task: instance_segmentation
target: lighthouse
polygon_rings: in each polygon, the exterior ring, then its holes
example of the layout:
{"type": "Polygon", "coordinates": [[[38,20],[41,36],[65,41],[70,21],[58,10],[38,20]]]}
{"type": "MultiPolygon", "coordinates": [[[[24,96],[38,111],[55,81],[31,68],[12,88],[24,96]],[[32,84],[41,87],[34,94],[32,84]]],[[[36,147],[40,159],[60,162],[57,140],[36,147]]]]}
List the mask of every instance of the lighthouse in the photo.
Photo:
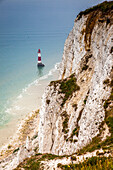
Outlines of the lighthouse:
{"type": "Polygon", "coordinates": [[[44,67],[46,65],[42,64],[41,57],[41,50],[39,48],[37,54],[38,52],[38,61],[37,66],[40,67],[44,67]]]}

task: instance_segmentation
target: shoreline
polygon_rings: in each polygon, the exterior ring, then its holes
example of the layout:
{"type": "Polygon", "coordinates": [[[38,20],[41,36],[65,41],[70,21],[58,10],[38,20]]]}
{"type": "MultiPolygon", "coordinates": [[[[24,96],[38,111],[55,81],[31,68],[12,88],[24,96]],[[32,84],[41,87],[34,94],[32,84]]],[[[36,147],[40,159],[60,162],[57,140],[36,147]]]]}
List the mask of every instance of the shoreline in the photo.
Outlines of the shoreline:
{"type": "Polygon", "coordinates": [[[21,120],[21,122],[18,127],[18,129],[17,129],[15,134],[12,137],[8,143],[1,147],[0,152],[0,160],[3,159],[13,153],[16,149],[20,147],[20,146],[25,144],[27,139],[27,137],[28,135],[30,139],[37,135],[38,131],[39,119],[39,110],[37,110],[37,111],[29,113],[29,114],[25,119],[21,120]]]}
{"type": "MultiPolygon", "coordinates": [[[[19,105],[23,106],[23,104],[29,107],[29,108],[25,108],[21,111],[22,110],[17,110],[17,114],[15,114],[12,120],[2,129],[0,129],[0,135],[1,137],[3,132],[3,137],[1,141],[0,142],[0,159],[2,159],[6,157],[10,154],[21,145],[25,144],[28,135],[31,139],[34,135],[35,137],[37,132],[38,132],[39,116],[39,110],[42,103],[41,98],[47,85],[48,85],[50,81],[57,79],[58,79],[59,74],[59,70],[56,64],[55,67],[55,68],[49,71],[48,75],[45,75],[42,77],[37,82],[39,83],[31,83],[30,88],[29,86],[27,90],[28,94],[25,91],[25,99],[23,94],[23,98],[18,98],[18,101],[15,103],[17,105],[18,102],[19,105]],[[29,111],[29,109],[30,107],[31,111],[29,111]],[[5,138],[4,136],[5,133],[5,138]],[[2,142],[2,146],[1,144],[2,142]]],[[[15,107],[15,105],[14,104],[14,109],[15,107]]]]}

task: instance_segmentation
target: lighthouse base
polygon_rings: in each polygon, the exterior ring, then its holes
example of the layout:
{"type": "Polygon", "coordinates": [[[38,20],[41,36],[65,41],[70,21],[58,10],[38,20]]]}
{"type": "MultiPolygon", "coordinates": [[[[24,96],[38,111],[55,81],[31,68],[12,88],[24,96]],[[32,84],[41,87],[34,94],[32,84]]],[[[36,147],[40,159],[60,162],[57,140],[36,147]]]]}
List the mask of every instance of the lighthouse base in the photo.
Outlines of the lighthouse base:
{"type": "Polygon", "coordinates": [[[41,63],[37,63],[37,67],[44,67],[45,65],[41,63]]]}

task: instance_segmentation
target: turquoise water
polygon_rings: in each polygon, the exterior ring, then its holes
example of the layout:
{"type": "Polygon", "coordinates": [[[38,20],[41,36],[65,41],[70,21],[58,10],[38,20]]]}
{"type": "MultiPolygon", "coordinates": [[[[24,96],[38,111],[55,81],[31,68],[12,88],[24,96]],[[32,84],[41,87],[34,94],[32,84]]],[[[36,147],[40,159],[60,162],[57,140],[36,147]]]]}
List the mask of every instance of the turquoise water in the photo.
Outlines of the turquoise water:
{"type": "Polygon", "coordinates": [[[11,112],[10,114],[6,112],[13,102],[26,86],[35,80],[49,72],[49,70],[53,68],[54,64],[60,61],[62,56],[64,41],[66,39],[67,33],[69,28],[66,27],[66,31],[64,32],[60,22],[60,25],[53,23],[53,17],[48,16],[50,15],[48,9],[45,9],[45,5],[43,3],[39,4],[35,1],[31,4],[30,0],[26,1],[16,1],[18,0],[8,2],[7,0],[5,1],[0,1],[0,127],[10,121],[12,117],[11,112]],[[42,59],[43,62],[46,66],[41,73],[38,70],[36,65],[37,63],[37,51],[39,47],[41,49],[42,59]],[[54,26],[50,26],[50,24],[55,24],[54,26]],[[51,21],[47,18],[50,17],[51,21]]]}
{"type": "MultiPolygon", "coordinates": [[[[21,94],[22,90],[31,83],[36,80],[43,75],[48,74],[49,70],[53,68],[54,64],[60,61],[62,56],[63,52],[64,43],[69,33],[73,26],[73,22],[78,12],[94,3],[87,0],[87,1],[80,0],[80,2],[75,2],[75,0],[40,0],[0,0],[0,127],[1,127],[11,120],[12,115],[6,111],[16,99],[19,94],[21,94]],[[37,61],[37,51],[40,47],[42,54],[42,61],[46,66],[41,73],[38,70],[36,65],[37,61]],[[91,2],[87,5],[84,5],[88,3],[86,2],[91,2]]],[[[99,2],[95,0],[94,2],[99,2]]]]}

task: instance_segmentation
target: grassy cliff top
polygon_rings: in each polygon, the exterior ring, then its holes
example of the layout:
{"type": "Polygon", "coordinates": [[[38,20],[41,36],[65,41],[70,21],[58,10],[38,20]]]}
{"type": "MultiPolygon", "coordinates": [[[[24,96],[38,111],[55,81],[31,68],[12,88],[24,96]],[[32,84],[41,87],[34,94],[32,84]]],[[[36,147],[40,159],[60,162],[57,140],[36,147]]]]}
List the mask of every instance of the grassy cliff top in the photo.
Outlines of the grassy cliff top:
{"type": "Polygon", "coordinates": [[[97,10],[102,12],[103,13],[109,12],[109,11],[113,9],[113,1],[108,1],[110,2],[106,1],[102,3],[97,5],[85,10],[86,11],[82,11],[78,14],[77,18],[78,17],[79,20],[82,16],[83,15],[87,15],[89,13],[97,10]]]}

